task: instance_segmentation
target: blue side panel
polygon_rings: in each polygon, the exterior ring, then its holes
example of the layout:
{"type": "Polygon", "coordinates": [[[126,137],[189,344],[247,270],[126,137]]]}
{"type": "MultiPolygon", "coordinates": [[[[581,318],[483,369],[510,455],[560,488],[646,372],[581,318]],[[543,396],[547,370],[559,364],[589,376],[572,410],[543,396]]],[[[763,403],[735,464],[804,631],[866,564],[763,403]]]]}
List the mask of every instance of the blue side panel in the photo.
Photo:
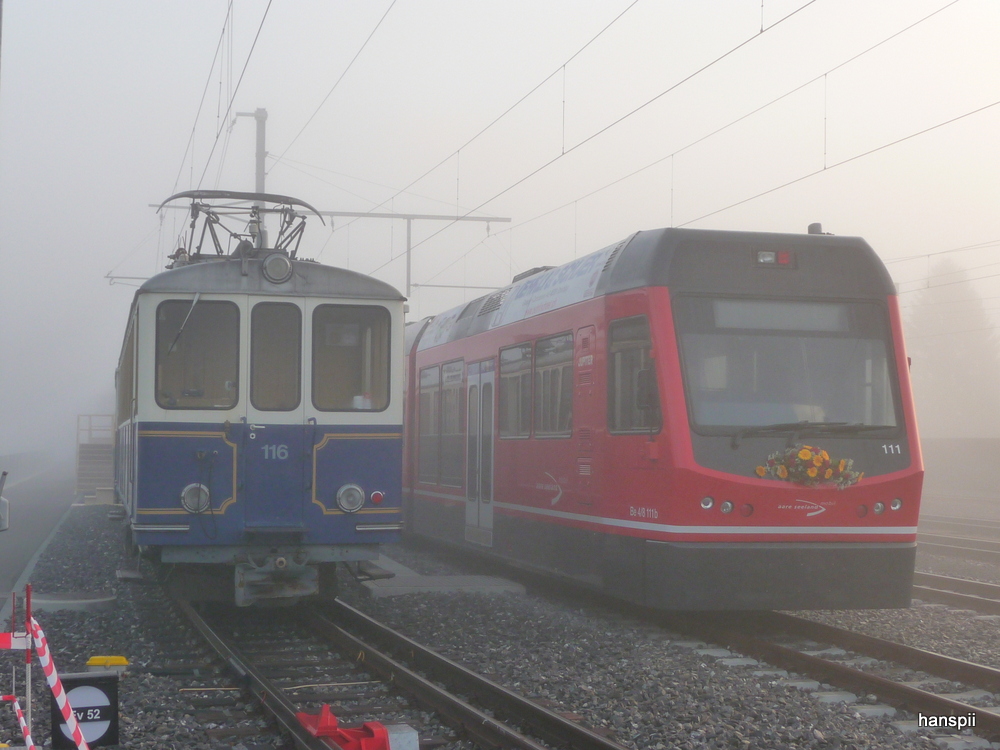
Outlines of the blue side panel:
{"type": "Polygon", "coordinates": [[[171,526],[189,526],[188,532],[135,532],[138,544],[239,544],[243,536],[243,505],[239,503],[238,446],[222,424],[190,423],[140,423],[138,431],[138,460],[135,507],[131,516],[133,524],[140,527],[171,526]],[[211,512],[191,514],[181,506],[181,494],[185,487],[192,483],[201,484],[209,489],[211,512]]]}
{"type": "MultiPolygon", "coordinates": [[[[369,525],[401,522],[402,488],[402,426],[345,429],[318,425],[310,441],[313,446],[310,501],[306,518],[309,525],[318,524],[330,529],[340,539],[345,534],[350,535],[355,525],[369,525]],[[363,508],[354,514],[346,514],[337,507],[336,498],[339,488],[350,483],[358,485],[365,491],[367,499],[363,508]],[[374,491],[381,492],[385,497],[378,505],[370,499],[374,491]],[[346,522],[334,528],[328,525],[339,517],[346,522]]],[[[364,532],[364,539],[384,543],[398,540],[399,532],[364,532]]]]}
{"type": "Polygon", "coordinates": [[[297,543],[309,545],[378,544],[399,541],[398,530],[380,530],[379,525],[401,523],[402,467],[402,429],[400,425],[372,427],[308,425],[260,425],[204,423],[139,423],[136,504],[130,515],[138,545],[241,545],[255,542],[255,532],[292,532],[297,543]],[[212,510],[193,515],[181,506],[181,492],[190,484],[202,484],[210,490],[212,510]],[[345,484],[356,484],[365,490],[366,503],[357,513],[347,514],[336,505],[337,491],[345,484]],[[382,502],[372,502],[375,491],[382,493],[382,502]]]}

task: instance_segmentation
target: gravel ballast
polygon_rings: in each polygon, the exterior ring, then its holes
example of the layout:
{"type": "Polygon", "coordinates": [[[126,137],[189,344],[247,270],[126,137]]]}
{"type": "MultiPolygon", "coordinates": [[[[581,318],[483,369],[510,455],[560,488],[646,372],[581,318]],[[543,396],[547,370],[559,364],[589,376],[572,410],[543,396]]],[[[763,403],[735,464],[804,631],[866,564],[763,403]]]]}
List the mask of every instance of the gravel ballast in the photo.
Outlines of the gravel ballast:
{"type": "MultiPolygon", "coordinates": [[[[609,609],[574,606],[537,595],[414,594],[386,599],[367,599],[358,585],[346,584],[342,598],[406,634],[506,686],[554,708],[574,713],[591,726],[608,729],[619,742],[633,748],[764,748],[778,750],[796,748],[934,748],[928,737],[902,733],[887,719],[863,718],[844,704],[822,705],[805,692],[779,684],[774,676],[753,676],[754,667],[724,667],[712,656],[697,653],[682,637],[622,616],[609,609]]],[[[141,667],[164,661],[164,650],[156,640],[164,630],[164,596],[155,584],[117,581],[114,570],[124,566],[118,522],[108,519],[106,506],[75,507],[31,577],[37,592],[104,591],[117,595],[117,608],[102,612],[41,612],[37,617],[48,635],[56,664],[62,673],[85,671],[87,658],[94,655],[125,655],[134,667],[119,684],[123,748],[259,748],[255,743],[211,740],[189,711],[175,679],[145,674],[141,667]]],[[[943,609],[920,607],[909,610],[812,613],[815,618],[1000,667],[998,623],[943,609]]],[[[458,563],[423,550],[401,547],[388,554],[422,574],[469,573],[458,563]]],[[[35,668],[35,738],[40,744],[48,740],[48,695],[39,669],[35,668]]],[[[12,710],[0,706],[0,742],[18,743],[21,736],[12,710]]],[[[22,675],[21,654],[0,653],[0,670],[8,675],[14,665],[22,675]]]]}

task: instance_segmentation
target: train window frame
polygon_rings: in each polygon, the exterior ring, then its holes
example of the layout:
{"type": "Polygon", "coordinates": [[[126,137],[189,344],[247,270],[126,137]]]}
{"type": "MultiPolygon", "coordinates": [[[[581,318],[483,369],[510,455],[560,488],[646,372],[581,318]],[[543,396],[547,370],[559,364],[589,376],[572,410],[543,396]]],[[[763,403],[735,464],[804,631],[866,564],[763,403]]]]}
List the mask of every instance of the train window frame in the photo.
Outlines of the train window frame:
{"type": "MultiPolygon", "coordinates": [[[[621,379],[616,365],[615,338],[615,331],[640,321],[645,323],[648,345],[645,349],[647,353],[641,357],[640,361],[648,365],[634,369],[635,382],[630,390],[634,397],[632,402],[638,402],[637,384],[640,372],[652,372],[647,377],[653,384],[658,386],[658,379],[656,375],[656,361],[651,355],[653,348],[652,328],[648,315],[643,314],[630,316],[609,321],[606,341],[607,377],[607,390],[606,421],[608,433],[612,435],[657,435],[663,430],[663,420],[658,387],[654,406],[648,407],[644,411],[655,411],[655,416],[651,424],[625,428],[611,426],[619,421],[612,418],[619,400],[615,395],[622,390],[618,387],[621,379]]],[[[623,349],[640,349],[644,347],[624,347],[623,349]]],[[[633,409],[639,407],[633,403],[633,409]]],[[[629,382],[633,379],[630,375],[629,382]]]]}
{"type": "Polygon", "coordinates": [[[533,390],[532,398],[533,434],[537,439],[562,439],[571,438],[573,433],[572,421],[575,386],[575,340],[573,331],[569,330],[537,339],[533,346],[532,376],[533,390]],[[569,346],[560,351],[562,358],[543,368],[539,366],[540,358],[539,348],[548,343],[568,338],[569,346]],[[562,409],[567,393],[569,398],[568,413],[568,423],[564,428],[562,424],[563,418],[562,409]],[[546,427],[547,417],[555,417],[556,426],[553,430],[546,427]],[[558,393],[554,416],[548,413],[552,411],[552,393],[558,393]],[[558,381],[554,376],[557,367],[559,374],[558,381]],[[545,376],[553,372],[547,383],[545,376]]]}
{"type": "Polygon", "coordinates": [[[499,382],[495,390],[497,399],[496,416],[494,420],[498,435],[501,440],[525,440],[531,438],[534,419],[534,347],[532,342],[528,341],[500,348],[498,352],[497,377],[499,382]],[[508,411],[506,407],[509,399],[509,383],[505,376],[504,353],[515,349],[522,350],[521,362],[524,361],[523,351],[527,353],[527,369],[521,368],[505,374],[516,375],[518,386],[518,400],[515,412],[518,418],[518,432],[509,431],[508,411]],[[524,396],[524,382],[528,387],[527,399],[524,396]]]}
{"type": "MultiPolygon", "coordinates": [[[[241,337],[242,311],[239,304],[232,300],[203,300],[197,295],[193,298],[172,298],[163,300],[158,303],[154,317],[154,358],[155,362],[154,379],[154,396],[156,404],[162,409],[174,411],[229,411],[238,408],[241,400],[240,387],[240,372],[242,368],[242,346],[241,337]],[[234,379],[226,381],[226,389],[234,392],[232,404],[220,405],[181,405],[165,403],[162,397],[161,386],[162,382],[161,371],[166,352],[161,352],[162,335],[160,312],[166,305],[181,305],[187,308],[184,320],[188,320],[190,316],[198,306],[202,308],[199,312],[212,308],[220,309],[225,306],[235,311],[235,347],[233,353],[235,364],[233,371],[234,379]]],[[[185,324],[182,322],[180,329],[172,336],[171,347],[178,341],[185,324]]]]}
{"type": "MultiPolygon", "coordinates": [[[[250,353],[248,365],[250,402],[254,410],[272,412],[291,412],[299,409],[302,405],[303,316],[301,307],[293,302],[279,301],[261,301],[252,305],[250,312],[249,349],[250,353]],[[258,344],[256,335],[258,325],[255,321],[259,310],[263,311],[268,308],[280,308],[294,309],[298,316],[297,321],[296,370],[295,377],[290,381],[295,383],[296,402],[290,406],[276,407],[259,405],[256,401],[255,381],[257,380],[257,362],[255,357],[258,344]]],[[[265,359],[273,359],[265,354],[265,359]]]]}
{"type": "Polygon", "coordinates": [[[419,369],[418,374],[416,395],[417,399],[416,411],[418,420],[416,437],[417,443],[417,482],[427,484],[440,484],[441,473],[440,468],[440,416],[441,364],[436,364],[419,369]],[[433,465],[428,447],[433,445],[433,465]],[[431,405],[425,412],[424,405],[427,401],[431,405]],[[433,431],[425,431],[425,426],[433,427],[433,431]]]}
{"type": "Polygon", "coordinates": [[[766,425],[721,424],[702,424],[696,420],[692,387],[688,373],[690,353],[686,349],[681,336],[686,333],[733,330],[744,330],[761,335],[768,333],[776,334],[824,335],[831,338],[851,338],[862,340],[866,332],[865,328],[856,328],[850,323],[844,328],[816,325],[799,329],[783,328],[763,328],[751,325],[745,329],[714,325],[702,331],[698,328],[687,330],[682,323],[687,314],[681,309],[688,299],[740,301],[785,302],[807,304],[825,303],[849,306],[862,304],[872,306],[878,310],[881,337],[876,339],[884,348],[887,380],[895,425],[866,425],[872,432],[867,434],[878,439],[906,434],[906,418],[902,403],[901,386],[896,366],[896,343],[893,337],[891,319],[886,301],[878,298],[836,297],[822,298],[786,297],[728,294],[677,294],[671,301],[680,367],[689,425],[693,433],[706,436],[731,436],[734,430],[743,430],[766,425]]]}
{"type": "Polygon", "coordinates": [[[438,472],[438,485],[458,488],[463,487],[466,473],[465,464],[466,457],[465,446],[465,416],[467,408],[466,397],[465,363],[463,358],[441,363],[438,397],[439,410],[438,419],[439,455],[438,472]],[[447,452],[446,439],[450,436],[454,444],[456,473],[446,475],[445,471],[447,452]],[[445,431],[450,419],[456,431],[450,433],[445,431]],[[449,401],[454,401],[456,410],[453,414],[449,410],[449,401]]]}
{"type": "MultiPolygon", "coordinates": [[[[393,401],[392,388],[392,315],[390,310],[382,305],[330,303],[320,303],[313,308],[311,316],[310,366],[311,380],[310,403],[315,410],[326,413],[380,413],[386,411],[393,401]],[[321,358],[317,356],[317,342],[321,332],[329,338],[329,325],[343,326],[341,332],[345,340],[350,340],[352,333],[349,327],[355,323],[354,321],[319,321],[318,317],[331,309],[348,312],[366,311],[374,313],[384,324],[383,345],[380,354],[384,363],[378,396],[385,401],[375,406],[375,392],[356,394],[351,397],[356,404],[349,407],[321,405],[317,400],[317,392],[320,381],[317,370],[321,358]],[[365,406],[365,399],[371,402],[371,406],[365,406]]],[[[375,364],[371,361],[376,355],[373,347],[368,364],[369,369],[374,370],[375,364]]],[[[363,381],[366,364],[363,360],[360,364],[363,381]]],[[[346,347],[351,344],[339,344],[346,347]]]]}

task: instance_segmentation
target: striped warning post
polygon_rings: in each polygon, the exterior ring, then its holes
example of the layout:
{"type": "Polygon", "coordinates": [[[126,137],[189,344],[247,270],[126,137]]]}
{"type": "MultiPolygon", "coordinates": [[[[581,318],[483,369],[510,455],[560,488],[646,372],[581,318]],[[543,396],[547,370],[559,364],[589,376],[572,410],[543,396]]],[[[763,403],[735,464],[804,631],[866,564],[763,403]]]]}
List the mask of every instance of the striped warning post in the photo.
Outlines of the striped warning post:
{"type": "Polygon", "coordinates": [[[30,642],[26,633],[0,633],[0,650],[24,650],[28,648],[30,642]]]}
{"type": "Polygon", "coordinates": [[[89,750],[89,747],[83,736],[51,657],[44,633],[33,616],[30,620],[30,625],[38,657],[52,694],[61,712],[74,742],[79,750],[89,750]]]}
{"type": "Polygon", "coordinates": [[[34,744],[22,710],[15,695],[6,695],[0,696],[0,700],[12,703],[16,713],[25,742],[26,750],[37,750],[34,744]]]}

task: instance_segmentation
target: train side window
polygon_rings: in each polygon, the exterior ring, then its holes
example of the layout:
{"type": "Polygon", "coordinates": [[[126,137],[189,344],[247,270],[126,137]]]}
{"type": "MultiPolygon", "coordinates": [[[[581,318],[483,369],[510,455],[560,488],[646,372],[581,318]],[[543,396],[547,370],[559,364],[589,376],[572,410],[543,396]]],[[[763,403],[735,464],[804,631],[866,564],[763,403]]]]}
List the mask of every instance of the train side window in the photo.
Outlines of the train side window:
{"type": "Polygon", "coordinates": [[[251,328],[250,397],[252,405],[258,410],[289,411],[298,407],[301,400],[301,311],[298,306],[290,303],[268,303],[256,303],[251,314],[251,328]]]}
{"type": "Polygon", "coordinates": [[[135,331],[134,322],[129,328],[128,334],[123,349],[117,376],[117,408],[116,427],[130,420],[133,416],[134,388],[135,331]]]}
{"type": "Polygon", "coordinates": [[[458,487],[462,486],[464,475],[464,460],[465,456],[463,406],[465,390],[463,382],[464,362],[460,360],[442,365],[442,378],[440,396],[441,409],[440,428],[440,484],[458,487]]]}
{"type": "Polygon", "coordinates": [[[312,397],[314,406],[321,411],[381,411],[387,408],[389,401],[390,317],[387,309],[379,306],[345,305],[326,304],[316,307],[313,316],[313,336],[312,397]]]}
{"type": "Polygon", "coordinates": [[[434,366],[420,370],[420,388],[418,408],[418,479],[422,482],[437,484],[439,478],[440,452],[439,408],[440,386],[440,367],[434,366]]]}
{"type": "Polygon", "coordinates": [[[648,432],[660,430],[661,421],[655,364],[650,356],[651,342],[648,320],[644,315],[613,322],[610,327],[608,361],[608,421],[609,431],[613,433],[648,432]]]}
{"type": "Polygon", "coordinates": [[[196,299],[166,300],[158,306],[156,316],[156,359],[155,392],[157,404],[164,409],[232,409],[238,402],[239,342],[240,313],[236,304],[226,301],[203,301],[196,299]]]}
{"type": "Polygon", "coordinates": [[[566,333],[538,340],[535,345],[534,386],[535,435],[541,437],[569,437],[572,431],[573,365],[573,333],[566,333]]]}
{"type": "Polygon", "coordinates": [[[500,438],[529,437],[531,429],[531,376],[532,360],[531,345],[527,343],[500,350],[500,378],[498,394],[499,405],[497,419],[500,438]]]}

